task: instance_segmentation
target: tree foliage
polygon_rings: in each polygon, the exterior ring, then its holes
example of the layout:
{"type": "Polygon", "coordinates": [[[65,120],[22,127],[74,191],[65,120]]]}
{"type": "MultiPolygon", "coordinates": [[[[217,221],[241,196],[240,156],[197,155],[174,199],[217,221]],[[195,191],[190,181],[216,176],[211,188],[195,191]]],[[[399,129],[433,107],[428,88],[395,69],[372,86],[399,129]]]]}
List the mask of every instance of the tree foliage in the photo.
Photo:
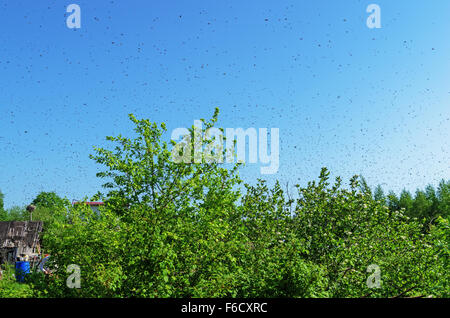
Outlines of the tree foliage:
{"type": "Polygon", "coordinates": [[[6,221],[7,219],[7,212],[4,207],[4,195],[0,190],[0,221],[6,221]]]}
{"type": "Polygon", "coordinates": [[[437,188],[436,188],[429,184],[424,190],[417,190],[414,196],[409,192],[405,190],[402,191],[399,197],[391,190],[386,197],[381,186],[377,186],[374,195],[374,199],[387,204],[389,208],[392,212],[399,210],[403,210],[406,215],[411,218],[416,218],[424,227],[424,231],[429,231],[431,225],[436,223],[439,217],[441,217],[448,220],[450,216],[450,181],[441,180],[437,188]]]}
{"type": "MultiPolygon", "coordinates": [[[[438,217],[427,232],[422,232],[422,224],[411,217],[402,206],[412,208],[422,206],[406,192],[398,198],[390,192],[386,198],[381,187],[372,192],[363,178],[353,177],[348,186],[343,186],[340,177],[331,185],[327,169],[322,169],[318,180],[309,182],[306,187],[296,186],[297,192],[292,196],[277,183],[271,189],[263,179],[252,185],[243,183],[237,174],[239,165],[226,169],[217,163],[177,163],[172,160],[169,144],[160,139],[166,129],[164,124],[158,125],[147,120],[139,120],[130,115],[138,137],[107,137],[114,145],[113,149],[96,148],[91,158],[106,168],[97,176],[104,179],[105,194],[99,194],[106,202],[99,215],[92,212],[88,206],[80,204],[70,208],[69,221],[52,222],[44,234],[43,244],[51,254],[52,275],[34,279],[33,285],[38,294],[53,297],[363,297],[448,296],[448,220],[438,217]],[[70,289],[66,286],[67,268],[72,263],[81,267],[81,289],[70,289]],[[380,288],[370,288],[367,282],[370,265],[377,265],[381,271],[380,288]]],[[[445,186],[433,195],[431,189],[424,194],[428,201],[442,197],[449,189],[445,186]]],[[[203,133],[217,121],[218,109],[210,122],[204,121],[203,133]]],[[[448,201],[437,199],[434,207],[448,209],[448,201]]],[[[194,126],[189,141],[193,147],[194,126]]]]}

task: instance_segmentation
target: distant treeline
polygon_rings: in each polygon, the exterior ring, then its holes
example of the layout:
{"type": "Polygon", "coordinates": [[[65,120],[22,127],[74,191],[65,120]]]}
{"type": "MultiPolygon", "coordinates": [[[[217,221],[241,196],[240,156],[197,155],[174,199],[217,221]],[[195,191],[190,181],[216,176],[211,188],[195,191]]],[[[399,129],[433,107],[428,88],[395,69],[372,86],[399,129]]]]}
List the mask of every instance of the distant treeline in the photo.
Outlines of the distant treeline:
{"type": "Polygon", "coordinates": [[[370,193],[374,199],[389,207],[390,211],[396,211],[404,209],[407,216],[411,218],[416,218],[427,227],[440,216],[444,218],[448,219],[450,215],[450,181],[441,180],[437,188],[430,184],[423,190],[417,189],[414,194],[404,189],[398,196],[394,191],[390,191],[386,194],[381,186],[379,185],[372,191],[363,177],[362,179],[361,191],[370,193]]]}
{"type": "Polygon", "coordinates": [[[39,193],[36,197],[30,204],[35,205],[37,208],[31,216],[29,211],[27,211],[26,206],[18,206],[16,205],[10,208],[6,209],[4,207],[4,194],[0,191],[0,221],[28,221],[32,218],[33,221],[50,221],[54,218],[57,217],[57,213],[55,213],[55,209],[59,210],[69,204],[69,201],[60,197],[54,192],[43,192],[39,193]]]}

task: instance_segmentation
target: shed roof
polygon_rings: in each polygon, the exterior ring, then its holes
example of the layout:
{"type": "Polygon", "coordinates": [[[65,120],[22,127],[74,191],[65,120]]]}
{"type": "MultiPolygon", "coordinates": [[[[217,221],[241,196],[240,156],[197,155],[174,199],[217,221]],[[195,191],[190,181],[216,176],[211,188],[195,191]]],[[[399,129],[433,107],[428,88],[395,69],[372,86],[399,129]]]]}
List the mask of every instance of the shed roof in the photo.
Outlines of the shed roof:
{"type": "Polygon", "coordinates": [[[41,221],[37,221],[33,222],[29,221],[11,221],[9,222],[0,222],[0,248],[11,248],[21,246],[27,246],[33,248],[39,241],[39,234],[42,230],[43,224],[41,221]]]}

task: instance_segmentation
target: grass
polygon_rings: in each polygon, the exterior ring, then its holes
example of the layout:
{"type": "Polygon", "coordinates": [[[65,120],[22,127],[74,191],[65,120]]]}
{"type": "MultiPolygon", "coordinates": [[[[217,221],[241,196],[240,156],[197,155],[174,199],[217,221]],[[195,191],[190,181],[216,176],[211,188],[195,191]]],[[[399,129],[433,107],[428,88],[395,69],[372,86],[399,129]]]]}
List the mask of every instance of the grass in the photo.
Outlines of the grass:
{"type": "Polygon", "coordinates": [[[14,266],[3,266],[2,269],[3,272],[2,277],[0,280],[0,298],[21,298],[32,297],[33,292],[30,286],[24,283],[17,283],[14,274],[14,266]]]}

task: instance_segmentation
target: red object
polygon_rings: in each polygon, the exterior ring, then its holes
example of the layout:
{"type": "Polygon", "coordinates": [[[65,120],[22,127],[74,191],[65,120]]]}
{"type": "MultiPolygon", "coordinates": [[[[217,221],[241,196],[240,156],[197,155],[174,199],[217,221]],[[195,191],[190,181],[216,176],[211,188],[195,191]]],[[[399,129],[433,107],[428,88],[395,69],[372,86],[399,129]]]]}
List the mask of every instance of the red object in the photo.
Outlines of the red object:
{"type": "Polygon", "coordinates": [[[104,202],[73,202],[73,204],[78,204],[83,203],[90,206],[99,206],[104,205],[104,202]]]}

